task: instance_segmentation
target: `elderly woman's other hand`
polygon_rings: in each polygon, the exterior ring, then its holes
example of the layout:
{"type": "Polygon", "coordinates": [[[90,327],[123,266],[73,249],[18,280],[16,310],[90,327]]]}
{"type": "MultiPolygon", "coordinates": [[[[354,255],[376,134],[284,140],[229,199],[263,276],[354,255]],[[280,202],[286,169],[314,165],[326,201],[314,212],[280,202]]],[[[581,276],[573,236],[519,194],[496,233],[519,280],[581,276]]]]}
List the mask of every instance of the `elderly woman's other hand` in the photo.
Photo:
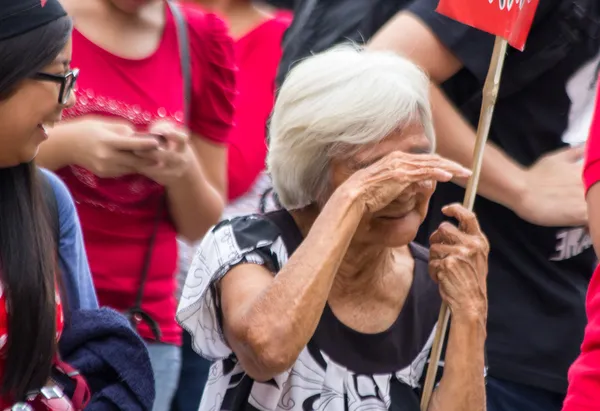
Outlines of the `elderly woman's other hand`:
{"type": "Polygon", "coordinates": [[[485,321],[487,314],[487,302],[486,281],[488,266],[489,243],[481,230],[475,214],[469,211],[459,204],[453,204],[443,208],[442,212],[447,216],[455,218],[459,223],[458,227],[448,222],[443,222],[438,229],[430,236],[430,273],[435,281],[439,283],[441,296],[450,308],[453,316],[470,316],[485,321]]]}
{"type": "Polygon", "coordinates": [[[413,154],[400,151],[394,151],[375,163],[353,174],[340,188],[354,197],[365,207],[365,212],[374,213],[381,210],[400,197],[405,190],[414,185],[421,186],[433,190],[436,182],[449,182],[453,177],[465,178],[470,176],[471,171],[457,163],[434,154],[413,154]]]}

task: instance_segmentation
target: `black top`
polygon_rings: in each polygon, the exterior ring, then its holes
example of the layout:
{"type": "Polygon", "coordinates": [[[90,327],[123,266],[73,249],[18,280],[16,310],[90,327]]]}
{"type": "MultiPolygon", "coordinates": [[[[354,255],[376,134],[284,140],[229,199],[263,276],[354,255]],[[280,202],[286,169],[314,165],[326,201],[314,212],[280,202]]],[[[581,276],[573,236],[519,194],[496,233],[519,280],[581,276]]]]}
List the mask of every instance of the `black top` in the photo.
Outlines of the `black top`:
{"type": "Polygon", "coordinates": [[[362,408],[377,410],[418,411],[420,399],[419,387],[423,378],[441,302],[437,286],[428,275],[428,250],[415,244],[409,245],[415,261],[414,279],[401,312],[395,322],[385,331],[374,334],[364,334],[350,328],[339,321],[329,307],[325,307],[315,333],[290,370],[265,383],[255,382],[247,376],[222,336],[219,304],[216,291],[212,285],[236,265],[246,263],[263,264],[277,272],[303,239],[290,215],[284,210],[267,215],[242,217],[221,223],[205,238],[192,264],[180,305],[178,318],[193,335],[195,348],[204,356],[217,361],[206,386],[200,410],[271,410],[278,409],[301,410],[311,409],[344,410],[362,408]]]}

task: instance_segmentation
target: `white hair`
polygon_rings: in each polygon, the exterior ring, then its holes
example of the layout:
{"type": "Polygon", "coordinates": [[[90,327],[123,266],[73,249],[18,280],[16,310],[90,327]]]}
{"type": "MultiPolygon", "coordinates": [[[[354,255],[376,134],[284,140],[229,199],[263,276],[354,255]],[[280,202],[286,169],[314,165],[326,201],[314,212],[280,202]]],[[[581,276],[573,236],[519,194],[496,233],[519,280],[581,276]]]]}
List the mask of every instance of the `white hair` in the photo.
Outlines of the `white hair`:
{"type": "Polygon", "coordinates": [[[342,45],[312,56],[298,63],[288,74],[281,88],[272,113],[269,134],[269,152],[267,158],[267,166],[273,181],[274,188],[283,206],[289,209],[298,209],[321,199],[329,187],[329,163],[333,156],[346,155],[366,144],[375,143],[412,121],[420,121],[433,148],[436,144],[429,100],[429,80],[425,73],[407,59],[391,52],[369,51],[353,45],[342,45]]]}

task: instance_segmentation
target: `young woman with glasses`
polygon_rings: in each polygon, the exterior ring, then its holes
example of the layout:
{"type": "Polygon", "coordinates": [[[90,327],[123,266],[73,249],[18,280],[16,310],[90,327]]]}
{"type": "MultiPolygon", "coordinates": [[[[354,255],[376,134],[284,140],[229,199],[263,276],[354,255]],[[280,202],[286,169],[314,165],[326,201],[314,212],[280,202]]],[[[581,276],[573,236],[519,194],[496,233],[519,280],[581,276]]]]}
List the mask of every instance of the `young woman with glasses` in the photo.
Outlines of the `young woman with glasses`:
{"type": "Polygon", "coordinates": [[[57,344],[64,327],[68,327],[69,311],[96,308],[97,303],[83,246],[81,232],[73,201],[63,183],[51,173],[36,168],[33,161],[41,144],[48,139],[47,130],[60,120],[63,110],[75,104],[73,89],[79,72],[71,69],[71,21],[57,0],[2,0],[0,4],[0,159],[0,409],[4,410],[25,399],[26,393],[41,389],[49,382],[51,366],[57,362],[57,344]],[[58,222],[54,219],[48,202],[49,192],[55,205],[58,222]]]}
{"type": "Polygon", "coordinates": [[[154,369],[157,391],[155,410],[161,411],[169,408],[179,373],[182,331],[175,320],[176,305],[177,235],[189,241],[198,240],[221,216],[226,190],[226,144],[233,121],[235,89],[235,67],[233,43],[223,22],[193,6],[177,5],[185,20],[190,55],[191,89],[189,121],[185,122],[184,85],[176,17],[165,0],[62,0],[63,5],[74,18],[74,64],[86,74],[77,82],[77,104],[66,112],[66,121],[50,131],[51,138],[41,149],[39,162],[56,172],[66,183],[77,202],[94,282],[100,304],[130,313],[142,291],[141,306],[133,318],[141,336],[146,339],[154,369]]]}

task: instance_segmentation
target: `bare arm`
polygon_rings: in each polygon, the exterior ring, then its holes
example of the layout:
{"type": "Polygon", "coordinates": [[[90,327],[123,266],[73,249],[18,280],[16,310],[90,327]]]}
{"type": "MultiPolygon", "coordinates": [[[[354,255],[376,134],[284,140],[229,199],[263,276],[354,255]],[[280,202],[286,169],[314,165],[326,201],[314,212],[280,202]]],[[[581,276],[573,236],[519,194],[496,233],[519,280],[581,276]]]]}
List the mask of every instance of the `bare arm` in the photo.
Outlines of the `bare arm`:
{"type": "Polygon", "coordinates": [[[193,242],[201,238],[211,226],[217,223],[221,215],[224,206],[226,187],[226,164],[227,150],[226,146],[214,144],[192,134],[191,141],[197,160],[189,169],[180,180],[167,188],[169,209],[178,233],[188,240],[193,242]]]}
{"type": "MultiPolygon", "coordinates": [[[[462,64],[452,53],[419,18],[408,12],[400,12],[392,19],[374,36],[368,47],[374,50],[392,50],[409,58],[427,72],[432,80],[431,101],[437,138],[438,153],[470,168],[476,137],[475,132],[469,123],[465,120],[439,87],[439,85],[454,75],[462,68],[462,64]]],[[[525,188],[524,177],[524,169],[511,160],[508,156],[492,144],[487,143],[478,194],[510,208],[517,204],[525,188]]],[[[464,186],[467,180],[454,180],[464,186]]]]}
{"type": "Polygon", "coordinates": [[[438,387],[433,394],[429,407],[429,411],[485,411],[485,387],[482,375],[484,368],[484,347],[486,335],[485,322],[475,316],[453,316],[450,330],[443,375],[438,387]],[[473,408],[472,404],[479,404],[478,408],[473,408]]]}
{"type": "Polygon", "coordinates": [[[287,263],[275,277],[264,267],[253,265],[240,265],[231,270],[220,282],[225,337],[247,373],[256,380],[265,381],[291,367],[314,333],[328,297],[335,275],[363,213],[348,196],[334,194],[315,222],[308,235],[287,263]]]}

